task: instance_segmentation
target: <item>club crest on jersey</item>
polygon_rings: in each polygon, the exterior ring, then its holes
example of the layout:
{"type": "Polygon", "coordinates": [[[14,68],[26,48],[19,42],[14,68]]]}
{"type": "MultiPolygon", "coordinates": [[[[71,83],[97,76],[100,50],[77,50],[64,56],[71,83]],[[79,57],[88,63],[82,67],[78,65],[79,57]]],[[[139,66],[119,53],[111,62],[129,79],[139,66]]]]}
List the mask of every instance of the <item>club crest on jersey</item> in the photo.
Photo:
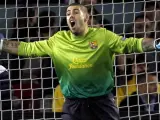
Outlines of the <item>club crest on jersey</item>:
{"type": "Polygon", "coordinates": [[[93,42],[89,42],[89,43],[91,49],[95,49],[99,46],[98,45],[97,41],[91,41],[93,42]]]}

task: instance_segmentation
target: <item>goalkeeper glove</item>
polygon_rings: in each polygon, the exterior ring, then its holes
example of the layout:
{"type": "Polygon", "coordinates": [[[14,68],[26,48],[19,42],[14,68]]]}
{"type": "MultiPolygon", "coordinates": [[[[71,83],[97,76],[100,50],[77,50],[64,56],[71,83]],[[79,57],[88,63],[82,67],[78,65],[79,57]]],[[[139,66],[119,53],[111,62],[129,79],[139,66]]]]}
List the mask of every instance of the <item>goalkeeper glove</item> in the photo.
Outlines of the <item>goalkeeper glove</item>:
{"type": "Polygon", "coordinates": [[[159,41],[160,39],[156,39],[154,42],[155,49],[160,50],[160,42],[159,41]]]}
{"type": "Polygon", "coordinates": [[[4,35],[0,33],[0,52],[2,50],[3,44],[4,35]]]}

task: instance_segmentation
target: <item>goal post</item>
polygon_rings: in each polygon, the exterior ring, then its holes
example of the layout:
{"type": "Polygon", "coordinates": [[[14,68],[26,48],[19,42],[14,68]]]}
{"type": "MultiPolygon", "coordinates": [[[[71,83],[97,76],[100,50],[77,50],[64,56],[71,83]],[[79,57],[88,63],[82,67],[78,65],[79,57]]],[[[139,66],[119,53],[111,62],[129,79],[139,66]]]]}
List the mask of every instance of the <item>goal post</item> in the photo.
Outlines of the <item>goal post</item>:
{"type": "MultiPolygon", "coordinates": [[[[43,119],[50,120],[52,119],[61,120],[62,107],[65,101],[59,85],[54,65],[50,57],[43,57],[29,58],[12,55],[2,52],[0,56],[0,63],[3,67],[0,66],[0,114],[1,120],[28,119],[43,119]]],[[[30,3],[29,0],[24,0],[27,2],[19,2],[19,0],[13,0],[13,4],[7,4],[7,0],[5,0],[5,4],[0,4],[0,35],[3,35],[6,39],[30,42],[42,40],[46,39],[51,36],[59,30],[66,30],[68,29],[65,17],[65,11],[68,4],[77,1],[75,0],[55,0],[53,4],[50,0],[38,0],[30,3]]],[[[125,118],[130,119],[135,117],[138,119],[142,119],[146,115],[148,120],[152,120],[152,116],[159,114],[158,110],[154,112],[154,107],[159,104],[159,97],[157,101],[155,99],[151,102],[146,103],[144,111],[140,111],[142,104],[139,103],[139,98],[137,98],[137,108],[139,109],[136,114],[132,114],[129,109],[135,105],[130,105],[129,99],[133,94],[139,92],[140,85],[146,84],[146,95],[150,96],[150,89],[154,90],[156,89],[155,93],[159,94],[160,90],[159,80],[159,66],[160,54],[159,52],[151,51],[143,54],[139,53],[115,55],[113,60],[114,74],[114,80],[115,84],[113,92],[115,96],[115,102],[119,110],[122,110],[121,114],[122,114],[121,118],[125,118]],[[127,98],[126,106],[120,104],[127,98]],[[151,111],[145,114],[140,114],[145,111],[151,111]],[[145,77],[145,81],[139,82],[145,77]],[[148,79],[154,79],[154,81],[148,81],[148,79]],[[129,108],[124,110],[120,108],[129,108]]],[[[148,1],[129,0],[131,1],[110,0],[110,2],[106,2],[105,0],[98,0],[98,2],[90,5],[90,14],[93,19],[90,23],[90,26],[95,27],[103,27],[120,35],[122,35],[124,40],[128,37],[145,36],[143,37],[150,36],[154,38],[159,37],[159,21],[160,13],[158,12],[160,9],[158,0],[154,1],[155,3],[148,1]],[[148,9],[144,9],[147,5],[148,9]]]]}

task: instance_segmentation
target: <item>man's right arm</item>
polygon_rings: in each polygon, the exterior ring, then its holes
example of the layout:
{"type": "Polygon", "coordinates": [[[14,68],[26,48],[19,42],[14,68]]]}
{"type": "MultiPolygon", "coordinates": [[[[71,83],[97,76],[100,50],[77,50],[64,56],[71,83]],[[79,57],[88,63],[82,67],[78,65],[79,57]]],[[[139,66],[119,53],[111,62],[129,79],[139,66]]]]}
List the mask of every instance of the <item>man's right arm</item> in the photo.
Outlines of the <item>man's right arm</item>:
{"type": "Polygon", "coordinates": [[[20,42],[16,41],[4,40],[2,45],[2,40],[0,46],[1,44],[2,48],[1,47],[2,51],[4,51],[8,53],[15,54],[22,56],[29,56],[27,57],[34,56],[46,56],[52,54],[53,50],[54,40],[51,39],[53,39],[52,37],[48,40],[39,41],[33,42],[20,42]]]}
{"type": "Polygon", "coordinates": [[[21,43],[17,41],[13,41],[5,40],[3,42],[2,51],[4,51],[8,53],[14,54],[18,54],[18,47],[20,44],[21,43]]]}

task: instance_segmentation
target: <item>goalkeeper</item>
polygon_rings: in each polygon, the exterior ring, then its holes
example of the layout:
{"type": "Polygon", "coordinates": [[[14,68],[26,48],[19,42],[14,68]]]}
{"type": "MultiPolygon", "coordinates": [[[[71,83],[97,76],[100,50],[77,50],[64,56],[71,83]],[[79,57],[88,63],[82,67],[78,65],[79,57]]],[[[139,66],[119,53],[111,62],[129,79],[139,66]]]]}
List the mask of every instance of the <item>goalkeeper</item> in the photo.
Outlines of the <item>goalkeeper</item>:
{"type": "Polygon", "coordinates": [[[63,107],[63,112],[62,116],[63,120],[119,120],[119,115],[118,110],[114,103],[114,98],[111,92],[114,85],[113,77],[113,73],[112,58],[115,53],[123,53],[142,52],[160,49],[159,44],[155,45],[155,40],[148,38],[136,39],[138,38],[129,38],[125,39],[103,28],[89,28],[87,24],[89,17],[86,7],[82,5],[78,4],[72,4],[68,6],[66,13],[67,21],[70,31],[62,31],[58,32],[47,40],[27,43],[14,41],[1,40],[0,47],[1,51],[4,51],[13,54],[17,54],[21,56],[44,56],[49,55],[53,60],[63,95],[65,96],[66,100],[63,107]]]}

